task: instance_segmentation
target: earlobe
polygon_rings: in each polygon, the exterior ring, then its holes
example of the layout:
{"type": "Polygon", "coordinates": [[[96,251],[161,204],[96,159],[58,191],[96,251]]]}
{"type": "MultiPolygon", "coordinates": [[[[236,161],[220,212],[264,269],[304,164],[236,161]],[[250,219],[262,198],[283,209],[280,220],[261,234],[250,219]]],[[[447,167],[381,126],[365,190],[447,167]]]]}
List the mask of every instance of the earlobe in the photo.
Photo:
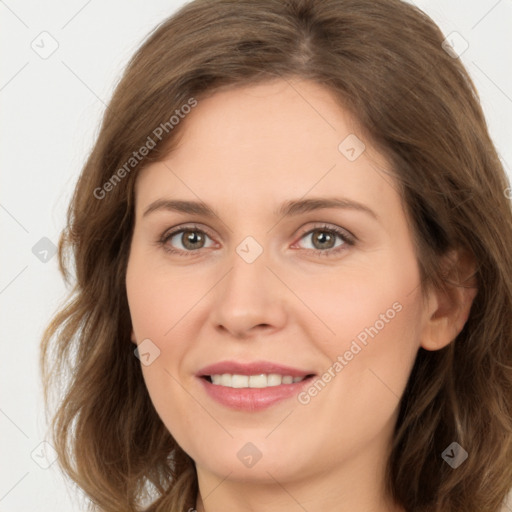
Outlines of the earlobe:
{"type": "Polygon", "coordinates": [[[440,289],[430,290],[425,311],[424,323],[421,338],[421,347],[430,351],[442,349],[452,342],[462,330],[468,319],[473,301],[477,293],[475,274],[475,261],[467,252],[457,251],[452,251],[445,257],[443,277],[446,281],[446,289],[440,289]]]}
{"type": "Polygon", "coordinates": [[[136,344],[137,346],[137,343],[133,329],[131,331],[131,339],[132,343],[136,344]]]}

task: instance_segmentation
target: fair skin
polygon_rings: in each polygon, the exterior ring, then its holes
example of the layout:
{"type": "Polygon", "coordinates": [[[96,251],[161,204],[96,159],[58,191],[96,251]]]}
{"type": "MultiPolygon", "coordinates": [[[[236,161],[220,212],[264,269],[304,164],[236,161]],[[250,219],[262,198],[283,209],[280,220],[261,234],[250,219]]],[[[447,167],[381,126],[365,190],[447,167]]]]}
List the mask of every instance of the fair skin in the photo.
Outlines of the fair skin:
{"type": "Polygon", "coordinates": [[[135,224],[126,277],[127,292],[133,327],[132,340],[136,345],[149,338],[160,350],[159,356],[141,369],[152,401],[164,424],[186,453],[195,461],[199,485],[198,512],[278,512],[301,510],[387,512],[403,510],[387,498],[384,487],[384,472],[399,404],[418,349],[437,350],[449,344],[465,324],[473,296],[470,291],[459,290],[449,297],[433,291],[424,303],[420,293],[420,275],[409,226],[396,186],[385,171],[390,166],[362,135],[353,120],[321,85],[302,80],[280,80],[215,93],[202,101],[183,121],[185,130],[177,148],[161,162],[151,164],[138,175],[135,193],[135,224]],[[204,366],[226,360],[247,362],[263,360],[308,370],[319,377],[350,349],[351,342],[397,303],[402,307],[363,347],[306,405],[293,396],[258,411],[237,411],[209,397],[196,373],[204,366]],[[377,217],[356,209],[325,208],[283,217],[273,213],[285,201],[311,198],[342,197],[369,207],[377,217]],[[218,213],[218,217],[159,209],[143,216],[150,204],[161,198],[205,202],[218,213]],[[360,156],[351,162],[337,147],[350,134],[356,134],[367,146],[360,156]],[[235,250],[250,235],[264,251],[250,264],[235,250]],[[183,232],[164,242],[179,254],[168,253],[156,241],[173,227],[199,228],[202,239],[183,232]],[[236,453],[250,441],[262,455],[252,467],[243,464],[236,453]],[[322,225],[344,229],[358,238],[352,246],[322,225]]]}

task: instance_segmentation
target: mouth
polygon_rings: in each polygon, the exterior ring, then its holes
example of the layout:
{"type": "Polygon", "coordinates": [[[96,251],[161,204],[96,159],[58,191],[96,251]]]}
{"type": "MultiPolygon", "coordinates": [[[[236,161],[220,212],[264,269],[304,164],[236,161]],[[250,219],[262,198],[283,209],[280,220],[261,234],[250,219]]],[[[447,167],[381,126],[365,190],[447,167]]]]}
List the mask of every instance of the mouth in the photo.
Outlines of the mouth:
{"type": "Polygon", "coordinates": [[[264,409],[272,405],[290,398],[296,395],[316,377],[315,372],[300,370],[300,369],[269,362],[262,361],[250,363],[242,363],[226,361],[203,368],[196,375],[202,383],[207,396],[223,406],[240,411],[252,412],[264,409]]]}

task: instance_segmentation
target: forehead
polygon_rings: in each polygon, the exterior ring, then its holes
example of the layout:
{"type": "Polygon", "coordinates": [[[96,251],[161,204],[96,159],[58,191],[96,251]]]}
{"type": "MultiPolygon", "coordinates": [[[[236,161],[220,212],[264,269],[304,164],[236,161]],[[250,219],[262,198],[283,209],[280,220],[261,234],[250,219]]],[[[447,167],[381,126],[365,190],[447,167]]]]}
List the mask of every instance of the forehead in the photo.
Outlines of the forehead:
{"type": "Polygon", "coordinates": [[[205,150],[214,149],[217,155],[222,151],[233,153],[233,144],[237,144],[236,149],[245,155],[261,153],[265,149],[265,155],[270,154],[274,157],[281,155],[290,158],[295,154],[305,152],[314,148],[337,154],[340,138],[360,130],[356,126],[356,120],[338,104],[330,91],[314,82],[303,80],[291,80],[277,79],[272,81],[254,85],[248,85],[223,89],[199,100],[199,104],[184,120],[185,137],[192,143],[198,141],[205,150]]]}
{"type": "Polygon", "coordinates": [[[355,200],[373,202],[397,199],[390,176],[380,171],[390,168],[383,156],[374,151],[357,126],[357,121],[338,104],[329,90],[316,83],[303,80],[291,81],[280,79],[269,82],[217,91],[198,101],[198,105],[182,120],[179,145],[163,160],[150,165],[138,175],[137,188],[141,201],[146,204],[164,193],[196,200],[214,196],[220,200],[243,201],[248,206],[261,200],[264,195],[269,203],[277,203],[307,194],[318,195],[341,193],[355,200]]]}

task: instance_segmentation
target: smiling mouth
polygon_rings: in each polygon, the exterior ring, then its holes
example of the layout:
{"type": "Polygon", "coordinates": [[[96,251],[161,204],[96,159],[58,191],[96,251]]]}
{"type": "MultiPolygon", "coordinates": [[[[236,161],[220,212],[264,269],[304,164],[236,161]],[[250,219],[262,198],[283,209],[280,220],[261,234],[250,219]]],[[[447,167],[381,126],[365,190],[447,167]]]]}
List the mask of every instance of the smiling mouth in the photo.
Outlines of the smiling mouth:
{"type": "Polygon", "coordinates": [[[223,374],[205,375],[201,377],[214,385],[219,386],[238,389],[245,388],[265,388],[291,384],[299,383],[307,379],[314,377],[314,373],[300,377],[295,377],[288,375],[283,375],[274,373],[266,374],[262,373],[253,375],[246,375],[225,373],[223,374]]]}

